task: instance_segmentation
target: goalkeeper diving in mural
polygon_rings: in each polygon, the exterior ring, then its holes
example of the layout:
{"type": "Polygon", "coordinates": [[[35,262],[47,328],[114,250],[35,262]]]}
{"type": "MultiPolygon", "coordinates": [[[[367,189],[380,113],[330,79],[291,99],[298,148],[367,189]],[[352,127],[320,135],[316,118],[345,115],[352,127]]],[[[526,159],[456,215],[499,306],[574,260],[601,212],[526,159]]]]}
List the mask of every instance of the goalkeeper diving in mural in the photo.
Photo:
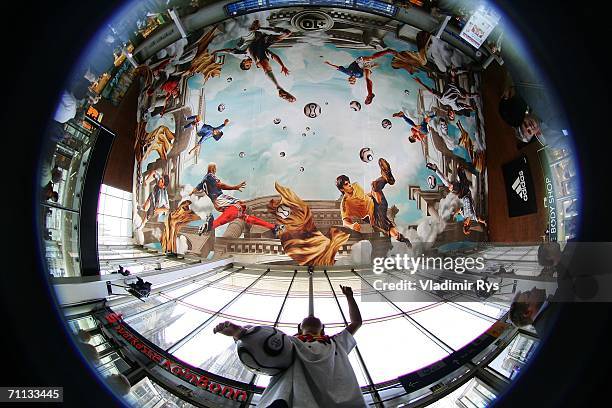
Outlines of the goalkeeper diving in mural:
{"type": "Polygon", "coordinates": [[[206,140],[212,138],[216,141],[219,141],[223,135],[222,129],[230,123],[229,119],[225,119],[223,123],[216,127],[203,123],[199,125],[201,121],[199,115],[193,115],[185,118],[189,122],[183,126],[184,129],[188,129],[192,127],[192,126],[196,128],[196,133],[199,138],[196,142],[195,146],[187,153],[190,154],[196,150],[196,156],[199,156],[200,151],[202,143],[206,140]]]}
{"type": "Polygon", "coordinates": [[[390,49],[385,50],[374,53],[370,56],[362,56],[358,58],[346,67],[342,66],[336,65],[328,61],[323,62],[348,76],[348,81],[350,85],[354,85],[358,78],[365,77],[367,94],[364,104],[369,105],[375,96],[373,92],[373,83],[371,77],[372,69],[379,65],[373,61],[388,54],[397,55],[397,51],[390,49]]]}
{"type": "Polygon", "coordinates": [[[400,111],[391,116],[402,118],[410,127],[411,134],[408,138],[411,143],[415,143],[417,141],[421,141],[425,140],[429,132],[428,124],[432,118],[436,117],[436,114],[431,114],[425,115],[423,119],[420,124],[419,124],[404,112],[400,111]]]}
{"type": "Polygon", "coordinates": [[[223,192],[223,190],[231,190],[242,191],[246,186],[245,180],[235,185],[227,184],[223,182],[216,176],[217,168],[216,163],[212,162],[208,164],[207,173],[199,184],[191,191],[189,195],[205,195],[209,197],[215,209],[222,213],[216,220],[211,213],[199,229],[198,234],[201,235],[205,233],[213,231],[218,227],[237,219],[241,219],[248,224],[257,225],[272,230],[276,237],[280,230],[280,226],[272,224],[252,215],[246,215],[247,206],[244,202],[223,192]]]}
{"type": "Polygon", "coordinates": [[[329,236],[326,236],[318,230],[314,223],[312,212],[308,205],[290,189],[275,182],[275,189],[282,196],[280,200],[271,200],[268,205],[268,210],[285,229],[279,235],[285,253],[300,265],[316,266],[321,265],[333,265],[335,261],[335,256],[341,246],[349,240],[350,234],[334,227],[329,228],[329,236]]]}
{"type": "Polygon", "coordinates": [[[270,46],[281,42],[293,34],[290,30],[276,27],[261,27],[258,20],[254,20],[249,29],[250,33],[239,39],[236,47],[217,50],[213,52],[213,55],[219,53],[229,53],[235,55],[243,55],[248,53],[248,57],[242,60],[240,64],[240,68],[245,71],[249,70],[255,62],[256,68],[261,68],[277,89],[279,97],[289,102],[295,102],[296,98],[280,86],[274,74],[270,60],[271,59],[278,63],[281,68],[281,73],[287,76],[290,72],[278,55],[269,50],[270,46]],[[274,34],[267,34],[262,31],[268,31],[276,33],[274,34]]]}

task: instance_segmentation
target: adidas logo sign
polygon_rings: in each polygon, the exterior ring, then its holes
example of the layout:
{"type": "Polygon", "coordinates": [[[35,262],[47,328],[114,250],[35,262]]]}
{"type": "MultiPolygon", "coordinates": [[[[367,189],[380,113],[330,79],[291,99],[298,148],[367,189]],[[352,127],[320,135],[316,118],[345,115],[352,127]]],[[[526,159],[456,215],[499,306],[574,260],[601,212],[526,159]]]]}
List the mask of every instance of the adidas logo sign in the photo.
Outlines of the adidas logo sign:
{"type": "Polygon", "coordinates": [[[524,175],[522,170],[520,170],[518,176],[512,185],[512,188],[525,202],[528,201],[527,189],[526,187],[524,175]]]}

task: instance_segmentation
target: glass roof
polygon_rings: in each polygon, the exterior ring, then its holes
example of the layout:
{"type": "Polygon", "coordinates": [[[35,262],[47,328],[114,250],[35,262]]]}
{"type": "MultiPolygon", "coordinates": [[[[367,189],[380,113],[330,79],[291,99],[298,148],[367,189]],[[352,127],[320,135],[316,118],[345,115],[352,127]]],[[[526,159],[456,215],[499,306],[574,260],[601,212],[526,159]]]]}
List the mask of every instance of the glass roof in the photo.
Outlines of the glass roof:
{"type": "MultiPolygon", "coordinates": [[[[147,338],[185,362],[222,376],[250,383],[252,374],[238,370],[240,364],[234,352],[234,341],[229,337],[213,334],[212,329],[219,322],[230,320],[241,325],[275,325],[290,336],[297,332],[297,326],[308,313],[308,272],[270,271],[248,267],[244,269],[234,268],[226,269],[195,282],[186,282],[184,286],[158,293],[147,300],[148,309],[141,303],[132,304],[137,308],[117,307],[127,312],[126,321],[147,338]]],[[[369,385],[365,369],[375,384],[386,382],[435,362],[466,345],[488,329],[508,308],[502,304],[477,302],[467,294],[457,294],[456,298],[460,303],[442,301],[432,293],[430,302],[392,302],[382,294],[378,295],[378,301],[363,301],[360,294],[374,291],[368,284],[361,285],[363,271],[331,271],[327,272],[315,271],[313,277],[315,315],[324,322],[326,334],[332,335],[342,330],[349,315],[346,300],[339,288],[339,284],[352,286],[364,323],[355,336],[364,366],[356,353],[351,353],[350,358],[361,386],[369,385]]],[[[256,379],[256,385],[265,386],[270,379],[264,376],[256,379]]]]}

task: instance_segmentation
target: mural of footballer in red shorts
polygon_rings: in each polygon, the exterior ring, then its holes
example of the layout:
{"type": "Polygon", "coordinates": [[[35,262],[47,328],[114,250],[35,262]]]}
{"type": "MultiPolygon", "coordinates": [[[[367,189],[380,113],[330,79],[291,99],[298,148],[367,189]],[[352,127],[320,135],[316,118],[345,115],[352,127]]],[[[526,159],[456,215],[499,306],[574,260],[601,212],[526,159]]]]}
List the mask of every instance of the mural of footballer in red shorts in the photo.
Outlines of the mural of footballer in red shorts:
{"type": "Polygon", "coordinates": [[[273,230],[275,236],[279,233],[280,227],[254,216],[246,214],[246,205],[242,201],[223,192],[223,190],[234,190],[241,191],[247,185],[244,181],[236,185],[231,185],[223,183],[216,175],[217,165],[211,162],[208,166],[207,173],[203,179],[192,191],[189,195],[205,193],[211,200],[216,210],[222,214],[216,219],[210,214],[198,231],[199,235],[212,231],[218,227],[239,218],[244,220],[247,224],[258,225],[273,230]]]}

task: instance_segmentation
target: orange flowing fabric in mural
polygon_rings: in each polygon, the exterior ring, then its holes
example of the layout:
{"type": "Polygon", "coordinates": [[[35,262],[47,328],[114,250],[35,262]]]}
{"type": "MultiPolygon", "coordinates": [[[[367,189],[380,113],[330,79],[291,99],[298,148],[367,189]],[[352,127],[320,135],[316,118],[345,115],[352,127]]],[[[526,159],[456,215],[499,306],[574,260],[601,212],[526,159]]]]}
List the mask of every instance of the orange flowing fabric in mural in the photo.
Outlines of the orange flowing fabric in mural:
{"type": "Polygon", "coordinates": [[[427,58],[425,54],[425,50],[424,49],[420,51],[402,51],[398,53],[398,55],[394,56],[392,60],[391,65],[394,69],[404,69],[413,74],[418,69],[426,65],[427,63],[427,58]]]}
{"type": "Polygon", "coordinates": [[[137,137],[135,147],[135,157],[139,169],[141,163],[155,150],[163,160],[167,160],[167,155],[171,148],[175,137],[168,127],[161,125],[153,131],[148,133],[144,131],[146,123],[140,123],[137,130],[137,137]]]}
{"type": "Polygon", "coordinates": [[[402,51],[393,57],[391,64],[392,68],[397,69],[405,69],[411,74],[412,74],[423,67],[425,67],[428,62],[426,52],[432,35],[424,31],[420,31],[417,35],[416,39],[418,51],[402,51]]]}
{"type": "Polygon", "coordinates": [[[187,73],[192,74],[201,73],[204,77],[205,81],[211,78],[220,76],[221,70],[221,65],[215,62],[215,56],[208,53],[208,47],[210,43],[216,35],[217,28],[215,25],[209,32],[205,34],[199,42],[196,55],[192,61],[187,73]]]}
{"type": "Polygon", "coordinates": [[[169,215],[164,221],[164,230],[161,237],[161,245],[164,252],[177,253],[177,248],[176,241],[179,233],[183,226],[190,222],[201,219],[197,214],[190,209],[191,201],[187,200],[179,204],[179,206],[173,211],[169,215]]]}
{"type": "Polygon", "coordinates": [[[271,200],[268,205],[268,210],[276,218],[277,222],[285,226],[285,230],[280,235],[281,243],[286,254],[300,265],[320,266],[327,266],[335,264],[335,256],[341,246],[348,241],[351,235],[336,228],[330,228],[329,237],[322,234],[316,227],[314,223],[312,213],[308,205],[290,189],[275,182],[275,188],[281,196],[280,200],[271,200]]]}

